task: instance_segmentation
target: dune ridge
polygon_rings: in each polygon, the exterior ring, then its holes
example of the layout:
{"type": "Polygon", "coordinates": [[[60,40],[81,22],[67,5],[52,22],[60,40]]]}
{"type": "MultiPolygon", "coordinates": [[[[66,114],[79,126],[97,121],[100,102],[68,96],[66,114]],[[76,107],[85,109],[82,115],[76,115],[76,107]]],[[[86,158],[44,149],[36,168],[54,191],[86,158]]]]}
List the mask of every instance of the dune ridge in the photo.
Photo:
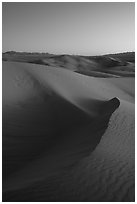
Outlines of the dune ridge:
{"type": "Polygon", "coordinates": [[[56,69],[52,67],[45,67],[33,64],[14,62],[3,62],[3,179],[3,201],[134,201],[134,92],[130,88],[125,92],[127,85],[123,85],[120,78],[112,79],[100,79],[80,75],[69,70],[56,69]],[[119,81],[118,84],[115,80],[119,81]]]}
{"type": "Polygon", "coordinates": [[[98,56],[91,56],[69,55],[57,55],[46,53],[34,53],[20,52],[8,51],[10,52],[2,53],[2,57],[3,61],[24,62],[32,63],[35,64],[39,64],[48,66],[52,66],[58,68],[66,69],[78,72],[78,73],[83,74],[89,76],[105,78],[112,77],[118,77],[122,76],[125,77],[135,77],[135,52],[111,54],[98,56]]]}

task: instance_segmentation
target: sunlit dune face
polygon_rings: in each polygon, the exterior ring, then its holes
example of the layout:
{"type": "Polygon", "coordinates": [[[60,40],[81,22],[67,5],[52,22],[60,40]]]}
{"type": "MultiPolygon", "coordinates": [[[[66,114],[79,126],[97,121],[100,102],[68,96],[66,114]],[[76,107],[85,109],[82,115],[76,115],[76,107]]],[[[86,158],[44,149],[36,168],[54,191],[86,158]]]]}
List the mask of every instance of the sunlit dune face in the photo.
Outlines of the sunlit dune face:
{"type": "Polygon", "coordinates": [[[67,69],[40,65],[31,63],[11,62],[3,62],[3,164],[3,200],[8,201],[44,201],[88,201],[92,202],[125,201],[134,201],[134,143],[134,78],[95,78],[76,73],[67,69]],[[131,87],[126,85],[130,83],[131,87]]]}

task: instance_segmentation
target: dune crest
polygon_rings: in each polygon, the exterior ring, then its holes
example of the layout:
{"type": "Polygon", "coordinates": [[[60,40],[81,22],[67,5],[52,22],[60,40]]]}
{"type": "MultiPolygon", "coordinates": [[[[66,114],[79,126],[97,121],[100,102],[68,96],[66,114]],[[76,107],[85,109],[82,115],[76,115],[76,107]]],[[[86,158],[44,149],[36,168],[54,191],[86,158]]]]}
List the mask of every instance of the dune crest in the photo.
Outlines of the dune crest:
{"type": "Polygon", "coordinates": [[[125,92],[126,87],[125,82],[122,84],[121,78],[111,79],[103,79],[84,76],[68,70],[58,69],[50,67],[25,63],[9,62],[4,62],[3,65],[3,200],[6,201],[101,201],[134,201],[134,100],[133,91],[129,89],[128,92],[125,92]]]}

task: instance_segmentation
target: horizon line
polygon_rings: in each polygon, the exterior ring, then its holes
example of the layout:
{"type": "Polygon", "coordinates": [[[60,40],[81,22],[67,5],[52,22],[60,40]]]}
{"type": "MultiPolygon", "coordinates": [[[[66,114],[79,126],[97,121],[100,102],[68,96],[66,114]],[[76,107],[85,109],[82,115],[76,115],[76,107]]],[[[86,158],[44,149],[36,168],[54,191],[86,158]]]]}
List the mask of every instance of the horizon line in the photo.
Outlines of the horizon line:
{"type": "Polygon", "coordinates": [[[130,53],[134,52],[135,54],[135,51],[122,51],[120,52],[121,51],[117,52],[113,53],[115,52],[105,53],[104,54],[102,53],[103,54],[91,55],[80,54],[76,54],[62,53],[52,53],[41,51],[21,51],[10,50],[2,52],[2,54],[10,52],[21,53],[35,53],[44,54],[59,55],[70,55],[85,56],[97,56],[102,55],[117,54],[130,53]]]}

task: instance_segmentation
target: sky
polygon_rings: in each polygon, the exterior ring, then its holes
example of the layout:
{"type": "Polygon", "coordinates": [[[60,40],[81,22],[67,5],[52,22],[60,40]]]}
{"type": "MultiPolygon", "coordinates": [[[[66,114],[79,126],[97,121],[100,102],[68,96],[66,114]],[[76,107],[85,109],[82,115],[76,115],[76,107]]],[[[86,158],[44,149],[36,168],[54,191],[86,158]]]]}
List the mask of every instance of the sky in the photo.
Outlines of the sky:
{"type": "Polygon", "coordinates": [[[38,2],[40,3],[32,2],[2,2],[2,50],[3,52],[11,50],[17,51],[38,52],[46,52],[56,54],[76,54],[91,55],[122,52],[135,50],[135,2],[78,2],[38,2]]]}

